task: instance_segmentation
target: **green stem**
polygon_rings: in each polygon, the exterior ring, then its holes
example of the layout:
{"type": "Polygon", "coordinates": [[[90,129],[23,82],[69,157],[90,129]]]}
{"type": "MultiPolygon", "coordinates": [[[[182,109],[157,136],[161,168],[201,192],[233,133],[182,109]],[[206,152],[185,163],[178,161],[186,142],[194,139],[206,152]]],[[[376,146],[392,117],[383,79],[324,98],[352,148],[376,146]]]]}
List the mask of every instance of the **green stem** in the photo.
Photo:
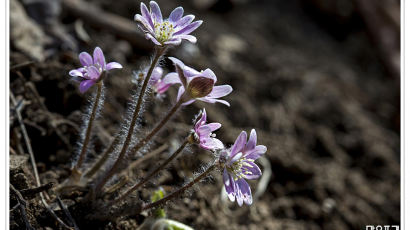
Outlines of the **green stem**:
{"type": "Polygon", "coordinates": [[[183,194],[186,190],[190,188],[197,183],[215,169],[216,165],[217,164],[214,164],[209,167],[209,168],[194,179],[189,183],[184,186],[173,192],[167,196],[157,201],[146,205],[141,208],[140,212],[153,208],[164,205],[166,202],[183,194]]]}
{"type": "Polygon", "coordinates": [[[110,205],[117,203],[124,199],[133,192],[140,187],[146,183],[150,179],[160,171],[163,169],[173,160],[179,155],[189,142],[187,138],[182,145],[165,161],[149,174],[147,177],[143,179],[138,183],[131,187],[131,188],[118,198],[110,203],[110,205]]]}
{"type": "Polygon", "coordinates": [[[99,106],[102,93],[103,84],[101,80],[97,85],[97,91],[95,99],[92,110],[87,127],[85,137],[80,154],[79,158],[78,158],[77,162],[72,171],[73,174],[77,174],[81,176],[81,172],[79,170],[81,167],[85,159],[85,156],[87,152],[87,148],[91,138],[91,132],[94,121],[96,117],[97,109],[99,106]]]}
{"type": "Polygon", "coordinates": [[[131,141],[137,119],[141,108],[144,95],[146,90],[153,71],[157,64],[160,58],[163,54],[167,48],[157,48],[154,58],[148,71],[143,83],[133,115],[128,131],[127,135],[121,150],[117,159],[114,164],[96,187],[96,191],[100,191],[101,189],[107,182],[117,171],[122,161],[126,154],[129,145],[131,141]]]}

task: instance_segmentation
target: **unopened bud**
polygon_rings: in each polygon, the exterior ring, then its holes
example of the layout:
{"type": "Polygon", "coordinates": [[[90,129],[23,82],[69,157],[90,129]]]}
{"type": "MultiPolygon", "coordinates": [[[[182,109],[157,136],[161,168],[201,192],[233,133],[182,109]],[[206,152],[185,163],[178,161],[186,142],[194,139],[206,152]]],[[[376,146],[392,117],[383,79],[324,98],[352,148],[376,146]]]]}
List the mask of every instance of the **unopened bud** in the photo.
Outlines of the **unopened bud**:
{"type": "Polygon", "coordinates": [[[204,77],[195,77],[189,84],[187,90],[188,93],[191,98],[199,98],[207,96],[212,90],[214,85],[214,81],[212,79],[204,77]]]}

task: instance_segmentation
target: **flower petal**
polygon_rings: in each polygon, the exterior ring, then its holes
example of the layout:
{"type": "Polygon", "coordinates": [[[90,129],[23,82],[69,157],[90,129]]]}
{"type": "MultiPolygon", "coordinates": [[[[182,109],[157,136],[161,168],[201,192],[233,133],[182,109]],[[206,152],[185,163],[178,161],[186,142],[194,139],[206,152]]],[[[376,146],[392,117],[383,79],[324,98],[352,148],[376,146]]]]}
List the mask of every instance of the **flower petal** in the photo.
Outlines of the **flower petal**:
{"type": "Polygon", "coordinates": [[[209,137],[204,139],[203,139],[201,143],[200,144],[201,147],[207,150],[210,150],[223,149],[224,147],[223,143],[219,140],[220,139],[214,138],[209,137]]]}
{"type": "Polygon", "coordinates": [[[251,162],[245,162],[247,163],[242,166],[242,172],[245,178],[249,180],[251,180],[259,178],[262,174],[261,170],[260,169],[255,163],[251,162]]]}
{"type": "Polygon", "coordinates": [[[205,107],[201,112],[201,117],[196,123],[194,127],[195,130],[199,128],[202,125],[206,123],[207,117],[205,107]]]}
{"type": "Polygon", "coordinates": [[[93,65],[93,60],[91,56],[91,55],[86,52],[81,52],[79,55],[79,59],[81,64],[84,66],[89,66],[93,65]]]}
{"type": "MultiPolygon", "coordinates": [[[[149,81],[150,84],[154,84],[160,80],[162,76],[163,72],[163,69],[160,67],[155,67],[153,70],[150,78],[149,81]]],[[[144,77],[146,74],[146,70],[144,73],[144,77]]]]}
{"type": "Polygon", "coordinates": [[[106,70],[108,71],[112,69],[119,69],[123,68],[121,64],[116,62],[111,62],[106,65],[106,70]]]}
{"type": "Polygon", "coordinates": [[[226,169],[226,167],[223,172],[223,178],[225,189],[227,193],[229,199],[233,202],[235,199],[235,184],[233,179],[232,176],[230,176],[226,169]]]}
{"type": "Polygon", "coordinates": [[[87,68],[87,74],[89,79],[92,80],[97,80],[100,76],[101,73],[99,71],[95,66],[91,66],[87,68]]]}
{"type": "Polygon", "coordinates": [[[226,96],[232,92],[233,90],[231,86],[229,85],[220,85],[218,86],[214,86],[212,91],[211,92],[207,97],[212,98],[218,98],[226,96]]]}
{"type": "Polygon", "coordinates": [[[105,69],[106,65],[105,57],[104,56],[103,52],[100,47],[96,47],[94,50],[93,55],[94,65],[98,64],[103,70],[105,69]]]}
{"type": "Polygon", "coordinates": [[[89,88],[95,84],[95,81],[91,80],[85,80],[81,82],[79,88],[79,89],[81,93],[85,93],[89,88]]]}
{"type": "Polygon", "coordinates": [[[151,34],[147,33],[145,35],[146,39],[151,40],[153,42],[154,42],[155,45],[159,45],[160,47],[161,43],[158,42],[155,37],[154,38],[151,34]]]}
{"type": "MultiPolygon", "coordinates": [[[[140,29],[144,32],[154,33],[153,25],[152,27],[150,24],[145,17],[144,17],[139,14],[137,14],[134,16],[134,20],[142,24],[143,26],[144,27],[139,26],[140,29]]],[[[149,19],[151,21],[152,21],[150,17],[149,19]]]]}
{"type": "Polygon", "coordinates": [[[174,9],[171,13],[169,17],[169,21],[174,24],[175,23],[181,19],[184,12],[184,11],[182,7],[178,7],[174,9]]]}
{"type": "Polygon", "coordinates": [[[182,103],[182,106],[186,106],[191,104],[195,102],[195,100],[191,99],[193,100],[189,100],[186,102],[182,103]]]}
{"type": "Polygon", "coordinates": [[[150,1],[150,6],[152,14],[153,20],[154,18],[154,24],[155,22],[162,23],[163,20],[161,11],[159,5],[154,1],[150,1]]]}
{"type": "Polygon", "coordinates": [[[257,137],[255,129],[252,129],[250,133],[249,139],[245,147],[245,148],[244,152],[248,152],[252,150],[256,147],[257,137]]]}
{"type": "Polygon", "coordinates": [[[202,72],[201,71],[201,76],[211,79],[214,81],[214,84],[217,80],[217,78],[215,74],[211,69],[207,68],[207,69],[202,72]]]}
{"type": "Polygon", "coordinates": [[[247,133],[244,131],[242,131],[237,138],[233,146],[232,147],[231,151],[230,158],[234,158],[237,153],[241,152],[246,143],[247,137],[247,133]]]}
{"type": "Polygon", "coordinates": [[[83,73],[80,71],[76,69],[72,70],[69,72],[69,76],[70,75],[74,77],[83,77],[83,73]]]}
{"type": "Polygon", "coordinates": [[[267,147],[263,145],[257,145],[254,149],[248,152],[246,152],[246,158],[255,160],[259,158],[262,155],[266,153],[267,149],[267,147]]]}
{"type": "Polygon", "coordinates": [[[202,23],[204,21],[200,20],[198,21],[196,21],[182,28],[178,31],[173,34],[174,35],[188,34],[192,32],[198,28],[202,23]]]}
{"type": "Polygon", "coordinates": [[[196,43],[197,42],[197,38],[195,36],[191,35],[181,34],[183,35],[177,35],[173,37],[176,38],[183,39],[187,40],[192,43],[196,43]]]}
{"type": "Polygon", "coordinates": [[[151,28],[146,28],[148,29],[152,29],[150,30],[154,31],[154,24],[152,20],[151,16],[147,7],[142,1],[140,6],[141,12],[142,17],[147,21],[147,22],[150,27],[151,28]]]}
{"type": "Polygon", "coordinates": [[[207,97],[199,98],[197,99],[208,103],[216,103],[216,102],[224,104],[228,106],[228,107],[230,106],[229,102],[225,101],[226,100],[222,100],[211,98],[210,99],[207,95],[207,97]]]}
{"type": "Polygon", "coordinates": [[[179,38],[174,38],[165,42],[164,43],[164,44],[169,45],[177,45],[181,44],[182,40],[179,38]]]}
{"type": "Polygon", "coordinates": [[[241,192],[241,195],[243,200],[245,204],[250,205],[252,204],[252,198],[251,189],[248,183],[242,178],[240,179],[238,179],[237,182],[238,187],[241,192]]]}
{"type": "Polygon", "coordinates": [[[180,86],[178,90],[177,100],[178,102],[183,94],[184,94],[185,90],[183,86],[180,86]]]}
{"type": "Polygon", "coordinates": [[[177,22],[176,21],[175,28],[180,27],[178,28],[183,28],[194,20],[195,16],[193,15],[187,15],[183,17],[177,22]]]}
{"type": "Polygon", "coordinates": [[[176,72],[172,72],[165,75],[165,76],[162,80],[163,83],[166,84],[182,84],[178,75],[176,72]]]}
{"type": "Polygon", "coordinates": [[[210,124],[205,125],[209,127],[212,132],[220,128],[221,126],[221,124],[219,123],[208,123],[210,124]]]}

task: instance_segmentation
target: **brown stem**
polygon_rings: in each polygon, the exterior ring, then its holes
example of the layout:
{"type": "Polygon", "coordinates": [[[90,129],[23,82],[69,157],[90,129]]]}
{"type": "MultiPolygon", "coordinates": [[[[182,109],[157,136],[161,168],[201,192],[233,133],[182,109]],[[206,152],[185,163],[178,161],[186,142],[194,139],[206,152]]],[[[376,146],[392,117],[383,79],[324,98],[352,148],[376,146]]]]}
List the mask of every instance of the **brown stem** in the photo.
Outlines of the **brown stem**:
{"type": "Polygon", "coordinates": [[[165,52],[166,48],[162,47],[157,49],[153,60],[145,78],[138,99],[133,115],[128,131],[127,136],[117,159],[114,164],[96,187],[95,191],[100,191],[101,189],[106,183],[117,171],[122,161],[125,156],[132,137],[137,119],[138,118],[144,95],[146,90],[153,71],[163,53],[165,52]]]}
{"type": "Polygon", "coordinates": [[[182,95],[180,99],[177,102],[171,109],[167,114],[154,128],[146,137],[138,142],[131,150],[131,154],[135,153],[136,152],[142,147],[149,142],[154,135],[158,133],[161,129],[169,120],[175,113],[184,102],[184,95],[182,95]]]}
{"type": "Polygon", "coordinates": [[[216,165],[217,164],[212,164],[207,170],[202,173],[189,183],[184,186],[173,192],[167,196],[157,201],[146,205],[141,208],[140,212],[159,206],[163,205],[168,201],[183,194],[186,190],[190,188],[195,184],[197,183],[215,169],[216,165]]]}
{"type": "Polygon", "coordinates": [[[94,165],[85,175],[85,177],[90,178],[94,176],[94,175],[102,166],[108,159],[110,155],[113,151],[116,145],[118,144],[119,140],[118,136],[116,136],[114,140],[111,143],[109,147],[105,150],[103,155],[94,165]]]}
{"type": "Polygon", "coordinates": [[[160,171],[166,167],[169,163],[179,155],[189,142],[187,138],[180,147],[165,161],[160,165],[145,178],[143,179],[138,183],[133,186],[127,191],[117,199],[111,202],[110,205],[117,203],[124,199],[133,192],[137,189],[143,185],[150,179],[160,171]]]}
{"type": "Polygon", "coordinates": [[[97,85],[97,90],[95,99],[92,110],[87,127],[85,137],[80,154],[79,158],[77,162],[72,171],[73,174],[77,174],[81,175],[81,173],[79,170],[81,167],[84,161],[87,150],[87,148],[91,138],[91,134],[92,126],[96,117],[97,109],[100,103],[100,97],[101,99],[103,84],[101,80],[97,85]]]}

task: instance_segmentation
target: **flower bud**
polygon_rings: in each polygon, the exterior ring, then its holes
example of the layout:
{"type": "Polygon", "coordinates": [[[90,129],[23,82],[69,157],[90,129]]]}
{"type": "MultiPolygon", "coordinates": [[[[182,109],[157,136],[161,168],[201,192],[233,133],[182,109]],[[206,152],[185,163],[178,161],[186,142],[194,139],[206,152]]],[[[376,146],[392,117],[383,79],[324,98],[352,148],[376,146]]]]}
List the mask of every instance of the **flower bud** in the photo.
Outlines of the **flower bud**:
{"type": "Polygon", "coordinates": [[[195,98],[199,98],[207,96],[213,90],[214,82],[212,79],[204,77],[196,77],[190,81],[188,86],[187,88],[187,92],[190,97],[194,99],[195,98]]]}

